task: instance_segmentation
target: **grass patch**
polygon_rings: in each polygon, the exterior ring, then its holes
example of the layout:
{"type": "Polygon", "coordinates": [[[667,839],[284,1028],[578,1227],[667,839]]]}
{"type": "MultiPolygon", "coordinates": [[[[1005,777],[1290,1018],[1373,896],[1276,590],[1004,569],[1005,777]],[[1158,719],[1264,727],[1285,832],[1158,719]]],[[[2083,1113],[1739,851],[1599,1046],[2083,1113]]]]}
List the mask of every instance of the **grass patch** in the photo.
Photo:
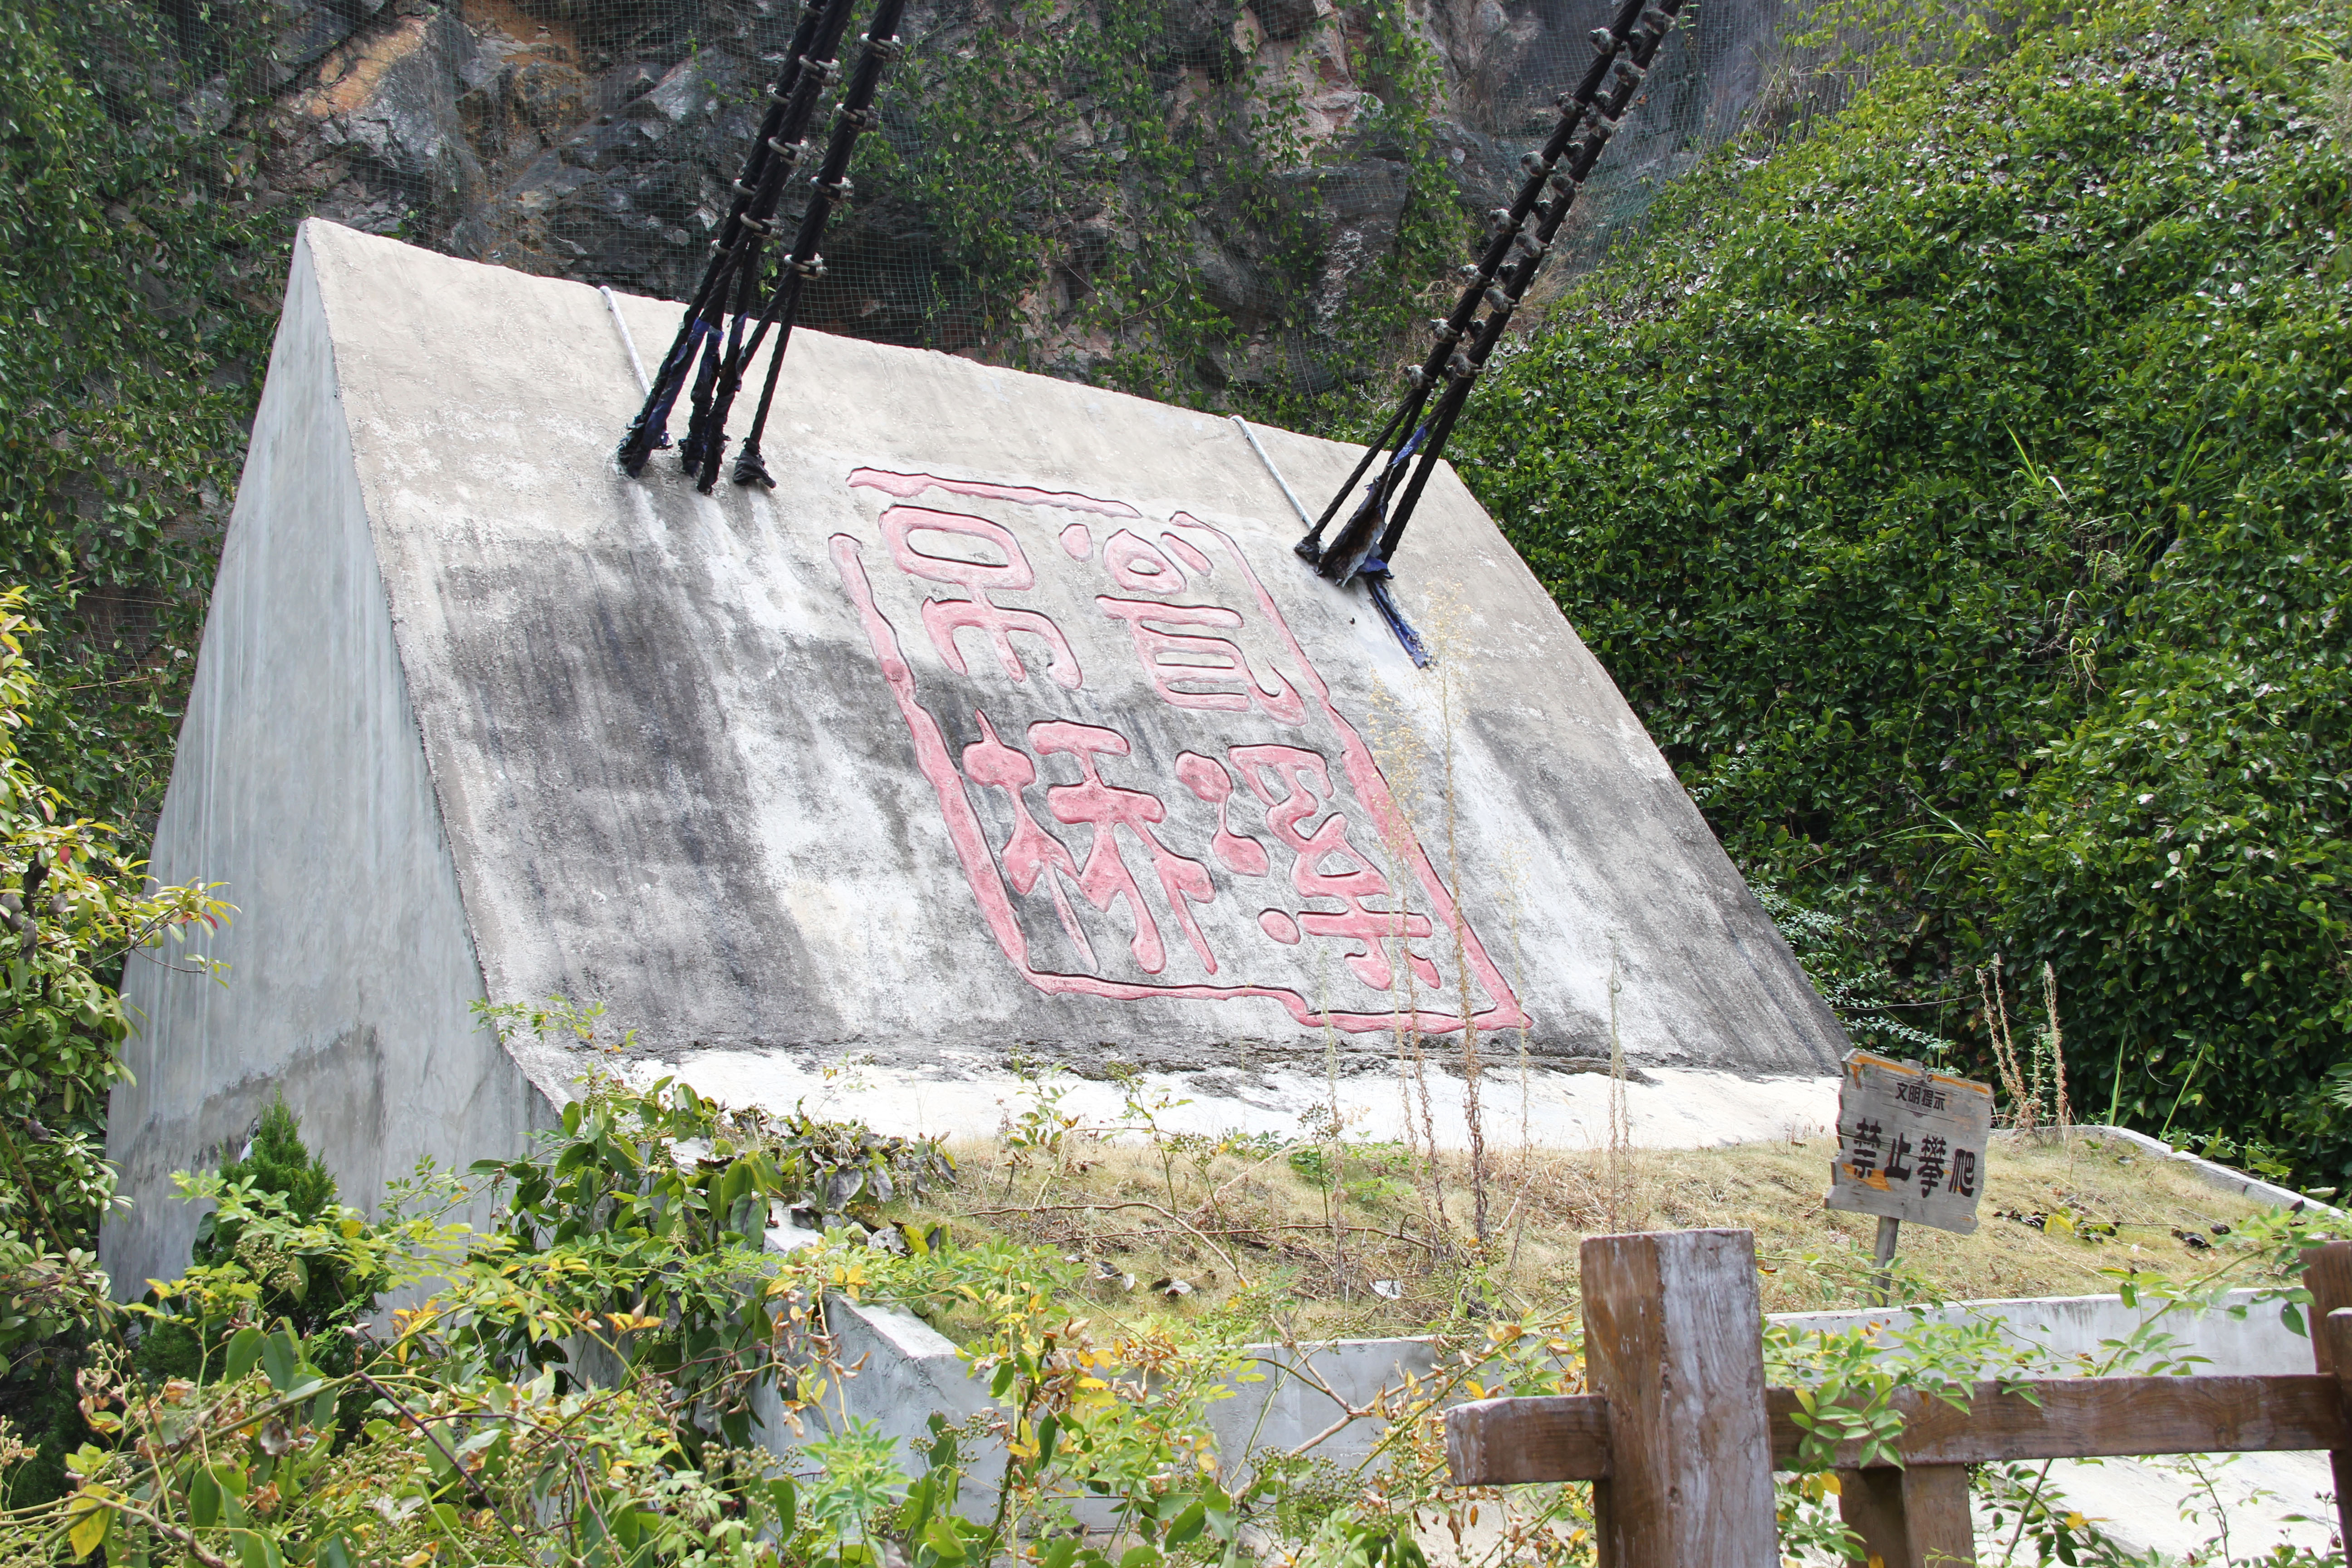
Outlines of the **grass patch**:
{"type": "MultiPolygon", "coordinates": [[[[1484,1247],[1470,1237],[1467,1157],[1442,1152],[1434,1165],[1397,1145],[1310,1143],[1181,1138],[1163,1142],[1073,1140],[1055,1155],[986,1139],[952,1145],[962,1181],[920,1204],[893,1205],[891,1214],[919,1231],[943,1225],[959,1250],[997,1244],[1058,1253],[1073,1310],[1138,1322],[1223,1315],[1244,1331],[1310,1339],[1408,1334],[1562,1308],[1576,1298],[1579,1244],[1595,1233],[1725,1226],[1756,1233],[1768,1312],[1866,1306],[1874,1219],[1822,1208],[1833,1139],[1623,1153],[1538,1148],[1492,1156],[1496,1223],[1484,1247]]],[[[1979,1231],[1968,1237],[1906,1226],[1898,1260],[1897,1296],[1908,1301],[2113,1293],[2118,1269],[2195,1279],[2231,1257],[2229,1237],[2259,1205],[2199,1183],[2186,1169],[2122,1142],[2078,1132],[2073,1139],[1995,1137],[1979,1231]]],[[[950,1338],[978,1332],[980,1314],[931,1300],[927,1314],[950,1338]]]]}

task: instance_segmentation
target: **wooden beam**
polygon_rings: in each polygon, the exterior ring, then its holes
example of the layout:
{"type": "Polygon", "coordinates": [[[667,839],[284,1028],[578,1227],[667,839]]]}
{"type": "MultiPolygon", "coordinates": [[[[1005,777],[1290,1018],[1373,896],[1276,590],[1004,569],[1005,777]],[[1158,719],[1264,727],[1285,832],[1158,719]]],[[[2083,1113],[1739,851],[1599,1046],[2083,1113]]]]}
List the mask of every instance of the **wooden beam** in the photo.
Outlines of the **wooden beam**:
{"type": "Polygon", "coordinates": [[[1593,1483],[1599,1568],[1769,1568],[1779,1562],[1769,1432],[1765,1415],[1760,1303],[1752,1236],[1745,1231],[1705,1230],[1588,1237],[1580,1252],[1587,1372],[1591,1387],[1608,1404],[1608,1477],[1593,1483]]]}
{"type": "Polygon", "coordinates": [[[1456,1486],[1487,1486],[1551,1481],[1606,1479],[1610,1474],[1610,1427],[1608,1402],[1598,1394],[1491,1399],[1465,1404],[1446,1412],[1446,1444],[1451,1479],[1456,1486]]]}
{"type": "MultiPolygon", "coordinates": [[[[2242,1451],[2303,1451],[2347,1446],[2347,1422],[2333,1378],[2301,1374],[2267,1377],[2212,1376],[2062,1379],[2031,1383],[2027,1394],[2006,1394],[1997,1383],[1979,1383],[1965,1410],[1912,1390],[1898,1390],[1891,1404],[1905,1418],[1897,1447],[1906,1464],[1946,1465],[1996,1461],[2242,1451]]],[[[1782,1469],[1793,1465],[1805,1435],[1792,1418],[1800,1407],[1792,1390],[1768,1390],[1774,1462],[1782,1469]]],[[[1837,1458],[1843,1467],[1859,1461],[1859,1446],[1849,1445],[1837,1458]]]]}
{"type": "MultiPolygon", "coordinates": [[[[2347,1421],[2352,1421],[2352,1342],[2347,1342],[2335,1321],[2337,1314],[2352,1308],[2352,1242],[2334,1241],[2310,1254],[2304,1281],[2312,1297],[2309,1320],[2316,1371],[2336,1382],[2347,1421]]],[[[2328,1443],[2339,1517],[2339,1540],[2352,1551],[2352,1442],[2328,1443]]]]}
{"type": "MultiPolygon", "coordinates": [[[[1999,1384],[1979,1384],[1967,1412],[1910,1390],[1897,1393],[1894,1405],[1906,1417],[1897,1448],[1906,1464],[1926,1465],[2208,1452],[2341,1450],[2352,1447],[2352,1427],[2336,1376],[2295,1374],[2270,1377],[2220,1376],[2062,1379],[2031,1384],[2032,1397],[2003,1393],[1999,1384]]],[[[1603,1479],[1612,1473],[1612,1432],[1606,1400],[1595,1395],[1477,1401],[1448,1412],[1448,1447],[1454,1482],[1466,1486],[1603,1479]]],[[[1785,1470],[1795,1463],[1804,1434],[1791,1417],[1800,1407],[1792,1390],[1765,1390],[1773,1465],[1785,1470]]],[[[2315,1322],[2323,1352],[2326,1334],[2350,1331],[2315,1322]]],[[[1862,1456],[1850,1446],[1838,1458],[1849,1469],[1862,1456]]]]}

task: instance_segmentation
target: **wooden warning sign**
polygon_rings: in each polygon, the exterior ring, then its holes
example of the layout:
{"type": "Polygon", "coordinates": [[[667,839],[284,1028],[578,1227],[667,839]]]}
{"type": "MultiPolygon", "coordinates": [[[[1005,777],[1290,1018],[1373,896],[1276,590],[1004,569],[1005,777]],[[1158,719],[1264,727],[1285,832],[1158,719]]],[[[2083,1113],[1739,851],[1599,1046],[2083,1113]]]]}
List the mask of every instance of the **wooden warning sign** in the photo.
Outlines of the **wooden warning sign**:
{"type": "Polygon", "coordinates": [[[1839,1127],[1839,1149],[1825,1205],[1833,1209],[1915,1222],[1965,1235],[1975,1231],[1991,1121],[1992,1094],[1989,1086],[1854,1049],[1843,1058],[1839,1127]]]}

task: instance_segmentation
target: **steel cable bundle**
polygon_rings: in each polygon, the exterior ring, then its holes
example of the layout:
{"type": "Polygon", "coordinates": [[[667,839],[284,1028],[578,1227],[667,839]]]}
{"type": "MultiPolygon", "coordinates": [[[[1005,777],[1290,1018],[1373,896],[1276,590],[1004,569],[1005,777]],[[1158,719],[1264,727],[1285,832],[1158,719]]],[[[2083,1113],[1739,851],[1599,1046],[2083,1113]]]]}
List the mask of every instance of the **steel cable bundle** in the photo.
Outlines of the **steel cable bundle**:
{"type": "Polygon", "coordinates": [[[1390,563],[1470,391],[1544,261],[1587,178],[1637,95],[1658,48],[1673,26],[1684,0],[1625,0],[1612,24],[1591,34],[1598,56],[1577,88],[1559,98],[1559,119],[1544,146],[1522,158],[1526,177],[1512,205],[1494,211],[1495,233],[1477,261],[1462,268],[1466,283],[1451,315],[1431,322],[1435,341],[1426,362],[1411,372],[1412,388],[1296,550],[1318,574],[1337,584],[1363,576],[1381,612],[1419,663],[1428,657],[1386,593],[1390,563]],[[1322,535],[1351,492],[1391,442],[1399,442],[1338,534],[1327,545],[1322,535]]]}

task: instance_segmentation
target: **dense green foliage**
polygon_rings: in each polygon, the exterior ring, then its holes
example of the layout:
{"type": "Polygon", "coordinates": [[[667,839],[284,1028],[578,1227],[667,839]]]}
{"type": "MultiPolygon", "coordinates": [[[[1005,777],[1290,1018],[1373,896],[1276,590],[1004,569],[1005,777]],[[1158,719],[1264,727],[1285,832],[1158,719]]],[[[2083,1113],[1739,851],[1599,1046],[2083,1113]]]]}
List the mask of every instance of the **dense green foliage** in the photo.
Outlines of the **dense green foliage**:
{"type": "MultiPolygon", "coordinates": [[[[246,203],[242,185],[255,149],[229,134],[247,69],[228,54],[184,58],[158,10],[132,0],[30,0],[0,12],[0,581],[27,584],[34,611],[56,634],[41,658],[51,679],[22,743],[44,778],[82,809],[137,826],[159,805],[215,541],[232,495],[284,272],[286,220],[246,203]]],[[[215,25],[206,34],[233,45],[251,30],[215,25]]]]}
{"type": "Polygon", "coordinates": [[[2352,1158],[2352,1121],[2316,1089],[2347,1053],[2347,770],[2352,542],[2344,532],[2352,336],[2339,227],[2352,208],[2343,139],[2347,39],[2336,16],[2242,5],[2109,7],[2080,30],[2040,34],[1983,72],[1891,72],[1828,132],[1749,167],[1729,163],[1670,199],[1649,243],[1588,281],[1485,393],[1462,451],[1471,478],[1651,728],[1726,844],[1751,875],[1846,923],[1849,964],[1890,968],[1912,1019],[1985,1040],[1973,966],[1999,951],[2041,1015],[2040,964],[2054,973],[2076,1112],[2271,1140],[2309,1181],[2335,1181],[2352,1158]]]}
{"type": "MultiPolygon", "coordinates": [[[[73,1382],[82,1345],[106,1317],[96,1256],[98,1221],[119,1198],[116,1170],[103,1156],[106,1095],[122,1074],[118,1050],[130,1027],[123,1004],[108,978],[129,951],[156,936],[216,919],[224,908],[194,889],[142,890],[139,864],[122,854],[110,826],[67,816],[17,750],[16,737],[42,695],[25,645],[37,631],[22,617],[23,593],[0,592],[0,1410],[37,1440],[33,1457],[0,1484],[0,1500],[19,1503],[50,1494],[62,1484],[64,1448],[80,1434],[73,1382]]],[[[187,962],[168,946],[153,954],[154,962],[187,962]]]]}

